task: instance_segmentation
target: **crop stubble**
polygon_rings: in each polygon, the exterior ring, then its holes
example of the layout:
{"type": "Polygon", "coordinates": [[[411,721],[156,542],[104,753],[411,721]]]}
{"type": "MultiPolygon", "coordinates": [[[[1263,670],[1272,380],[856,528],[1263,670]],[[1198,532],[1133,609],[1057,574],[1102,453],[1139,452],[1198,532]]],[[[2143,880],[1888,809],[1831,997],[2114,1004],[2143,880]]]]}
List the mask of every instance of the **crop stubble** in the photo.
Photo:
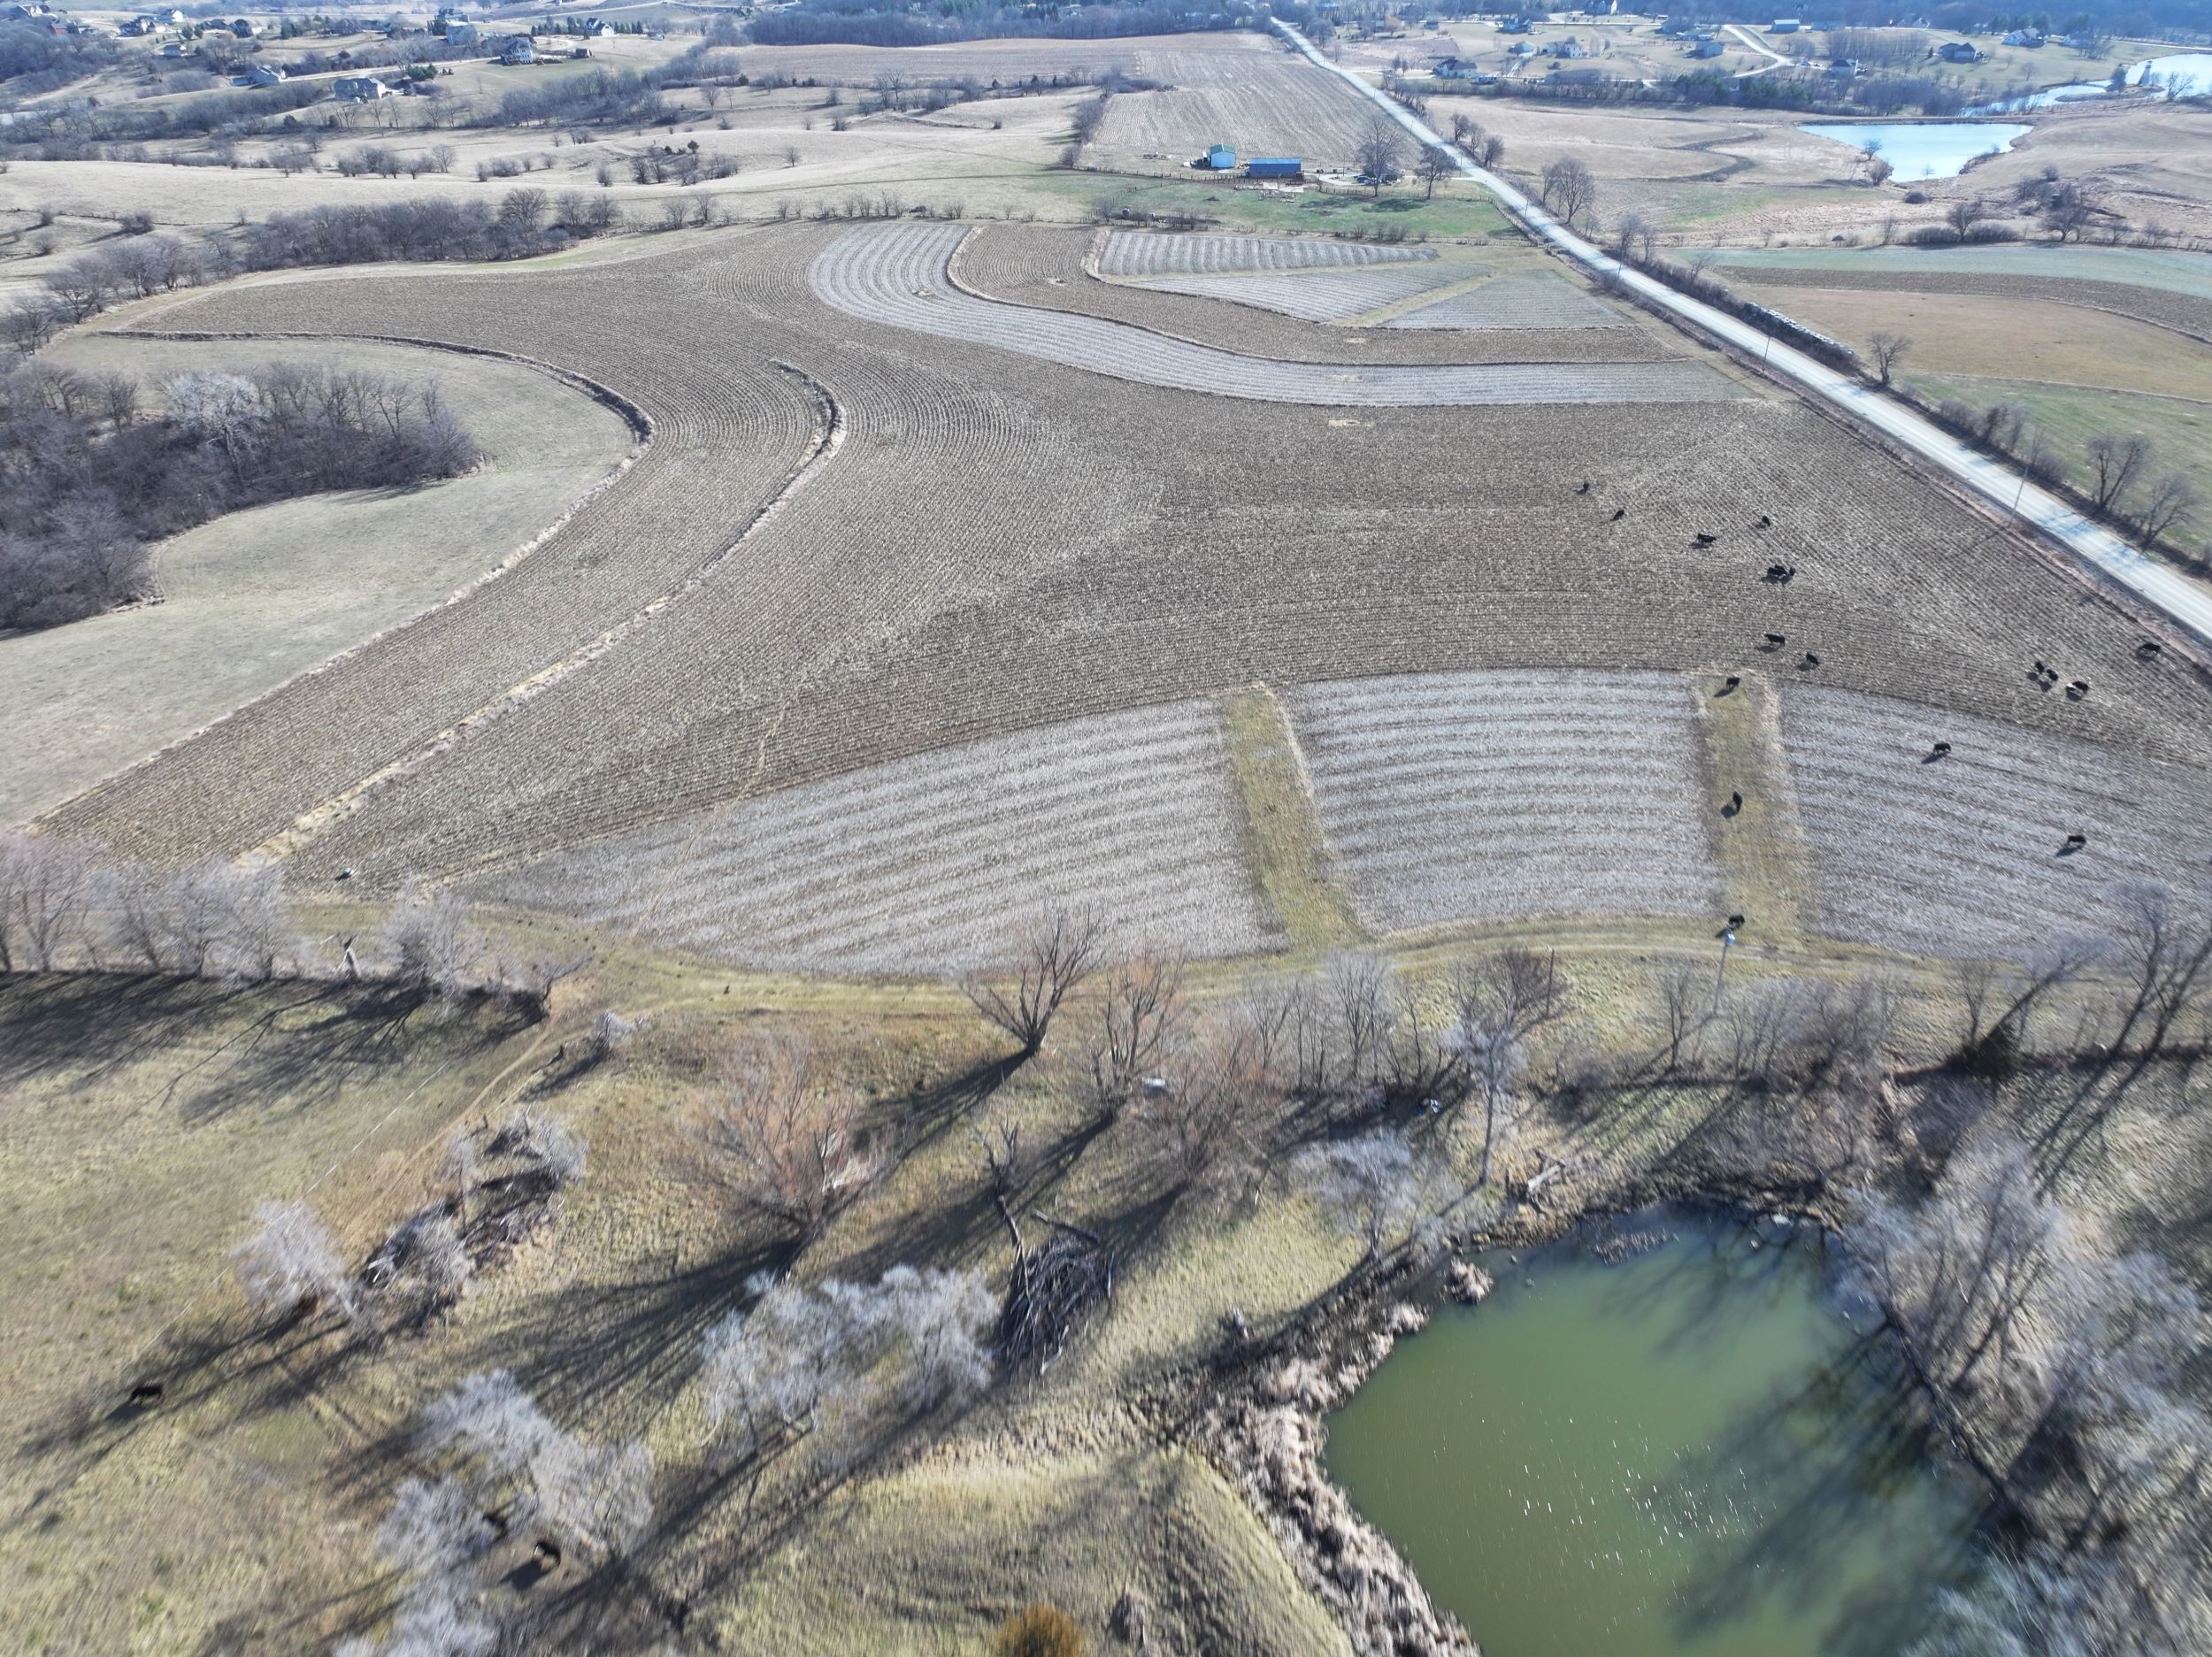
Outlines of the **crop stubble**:
{"type": "Polygon", "coordinates": [[[1713,912],[1721,881],[1697,805],[1698,740],[1693,691],[1678,674],[1503,672],[1409,675],[1307,686],[1289,701],[1309,763],[1322,822],[1365,924],[1395,932],[1467,918],[1498,919],[1562,916],[1690,916],[1713,912]]]}
{"type": "Polygon", "coordinates": [[[2064,934],[2092,930],[2114,918],[2111,898],[2131,882],[2188,882],[2212,854],[2212,771],[2116,755],[2087,743],[2033,734],[1992,720],[1852,692],[1796,689],[1783,695],[1783,729],[1812,854],[1825,929],[1847,939],[1946,955],[1990,955],[2032,948],[2064,934]],[[2084,833],[2088,844],[2067,855],[2066,837],[2084,833]],[[1935,740],[1952,743],[1948,757],[1930,759],[1935,740]]]}
{"type": "Polygon", "coordinates": [[[1171,940],[1204,955],[1251,954],[1279,942],[1279,931],[1257,907],[1240,856],[1218,711],[1209,702],[1187,702],[1109,714],[922,754],[558,855],[480,884],[480,896],[561,912],[709,956],[777,967],[927,973],[991,959],[1014,918],[1056,906],[1096,905],[1125,939],[1171,940]]]}
{"type": "MultiPolygon", "coordinates": [[[[436,878],[482,874],[679,816],[971,740],[1262,681],[1287,687],[1395,671],[1710,669],[1820,651],[1811,683],[1912,697],[2080,742],[2201,764],[2212,756],[2203,689],[2179,666],[2137,664],[2130,624],[1890,462],[1792,403],[1757,399],[1699,405],[1376,408],[1348,421],[1324,410],[1172,391],[870,324],[818,304],[804,272],[839,230],[810,226],[748,232],[614,268],[529,277],[534,346],[637,396],[661,424],[653,450],[601,502],[632,532],[627,542],[580,519],[511,575],[467,602],[431,646],[361,653],[75,804],[65,823],[151,856],[243,850],[438,725],[443,711],[562,655],[584,630],[554,602],[623,616],[734,533],[748,487],[770,490],[804,445],[810,416],[776,359],[816,375],[845,410],[848,440],[815,480],[707,583],[616,651],[380,792],[297,855],[306,878],[352,866],[374,887],[413,867],[436,878]],[[2098,688],[2081,704],[2027,688],[2024,641],[2098,688]],[[527,612],[490,601],[542,558],[552,599],[527,612]],[[790,398],[783,420],[713,427],[769,391],[790,398]],[[1786,588],[1757,579],[1776,557],[1800,568],[1786,588]],[[1786,656],[1755,655],[1764,630],[1788,632],[1786,656]],[[356,705],[382,734],[371,744],[350,728],[356,705]]],[[[518,288],[497,278],[406,276],[243,288],[195,297],[164,321],[214,328],[387,333],[405,317],[443,336],[511,341],[518,288]]]]}

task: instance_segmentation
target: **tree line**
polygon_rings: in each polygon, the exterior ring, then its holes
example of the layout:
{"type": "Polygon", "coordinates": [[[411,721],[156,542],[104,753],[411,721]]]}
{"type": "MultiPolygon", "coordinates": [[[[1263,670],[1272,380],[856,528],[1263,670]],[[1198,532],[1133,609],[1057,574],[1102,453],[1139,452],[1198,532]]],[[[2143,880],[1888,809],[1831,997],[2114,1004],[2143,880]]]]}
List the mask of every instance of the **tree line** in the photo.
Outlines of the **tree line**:
{"type": "Polygon", "coordinates": [[[320,367],[274,364],[242,372],[189,372],[165,382],[157,410],[142,413],[144,387],[126,373],[84,374],[35,359],[0,371],[0,475],[12,509],[0,533],[0,628],[35,629],[67,623],[152,595],[149,543],[245,507],[331,489],[403,487],[465,472],[480,462],[478,448],[434,383],[320,367]]]}

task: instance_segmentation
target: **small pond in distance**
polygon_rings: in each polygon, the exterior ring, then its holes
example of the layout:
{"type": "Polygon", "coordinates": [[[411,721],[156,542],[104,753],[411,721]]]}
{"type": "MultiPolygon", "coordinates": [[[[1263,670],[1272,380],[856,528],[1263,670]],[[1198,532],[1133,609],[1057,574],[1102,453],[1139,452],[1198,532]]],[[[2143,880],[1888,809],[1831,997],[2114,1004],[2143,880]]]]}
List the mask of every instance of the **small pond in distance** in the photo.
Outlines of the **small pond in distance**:
{"type": "Polygon", "coordinates": [[[1862,150],[1871,141],[1879,141],[1881,157],[1892,165],[1893,181],[1905,182],[1958,176],[1974,158],[2005,150],[2032,129],[2025,124],[1986,121],[1850,122],[1806,124],[1801,131],[1862,150]]]}
{"type": "Polygon", "coordinates": [[[1609,1265],[1572,1242],[1485,1262],[1498,1286],[1480,1308],[1441,1308],[1427,1331],[1402,1343],[1329,1423],[1328,1469],[1366,1516],[1393,1539],[1438,1600],[1461,1616],[1488,1657],[1893,1657],[1918,1634],[1932,1592],[1972,1576],[1973,1490],[1939,1467],[1879,1359],[1831,1298],[1818,1243],[1779,1247],[1786,1232],[1673,1216],[1637,1221],[1647,1247],[1609,1265]]]}

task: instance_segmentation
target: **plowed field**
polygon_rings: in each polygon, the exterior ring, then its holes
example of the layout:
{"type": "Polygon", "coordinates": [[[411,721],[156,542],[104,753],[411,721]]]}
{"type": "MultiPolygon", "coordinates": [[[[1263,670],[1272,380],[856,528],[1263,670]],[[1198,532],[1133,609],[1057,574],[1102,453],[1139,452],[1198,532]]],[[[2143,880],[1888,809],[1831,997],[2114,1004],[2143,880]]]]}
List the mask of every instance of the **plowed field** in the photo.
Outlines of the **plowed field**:
{"type": "Polygon", "coordinates": [[[1378,931],[1405,931],[1458,920],[1564,916],[1713,914],[1721,881],[1702,825],[1694,693],[1679,676],[1659,674],[1509,672],[1408,676],[1310,686],[1289,701],[1310,771],[1323,825],[1363,922],[1378,931]]]}
{"type": "Polygon", "coordinates": [[[1471,290],[1417,307],[1382,324],[1392,328],[1508,329],[1601,326],[1620,323],[1624,318],[1615,309],[1557,276],[1545,272],[1501,276],[1471,290]]]}
{"type": "Polygon", "coordinates": [[[1282,274],[1248,274],[1157,279],[1147,284],[1154,288],[1255,306],[1317,322],[1345,321],[1463,280],[1477,272],[1460,264],[1439,264],[1365,270],[1332,270],[1282,274]]]}
{"type": "Polygon", "coordinates": [[[2016,952],[2104,924],[2113,888],[2137,881],[2193,884],[2212,855],[2212,771],[2131,759],[2083,742],[2038,737],[2010,725],[1883,697],[1799,690],[1784,697],[1784,730],[1809,840],[1816,861],[1824,924],[1838,936],[1940,955],[1975,956],[2016,952]],[[1953,743],[1948,757],[1931,759],[1935,740],[1953,743]],[[2078,832],[2087,845],[2070,854],[2065,840],[2078,832]]]}
{"type": "Polygon", "coordinates": [[[965,232],[961,226],[885,225],[848,231],[814,262],[810,273],[816,292],[829,306],[865,320],[1160,386],[1266,401],[1338,406],[1447,405],[1586,402],[1689,402],[1728,399],[1740,394],[1733,383],[1700,363],[1517,364],[1348,370],[1241,357],[1095,318],[999,305],[961,292],[948,277],[947,265],[965,232]]]}
{"type": "Polygon", "coordinates": [[[1279,940],[1256,903],[1243,862],[1218,714],[1207,703],[1185,703],[1094,717],[915,756],[566,852],[482,885],[483,896],[579,915],[619,932],[721,959],[779,966],[931,973],[991,958],[1019,920],[1055,905],[1095,905],[1126,939],[1173,940],[1203,955],[1248,955],[1279,940]]]}
{"type": "Polygon", "coordinates": [[[1309,239],[1115,231],[1108,234],[1098,261],[1102,274],[1117,277],[1210,275],[1266,271],[1297,271],[1434,260],[1436,249],[1309,239]]]}

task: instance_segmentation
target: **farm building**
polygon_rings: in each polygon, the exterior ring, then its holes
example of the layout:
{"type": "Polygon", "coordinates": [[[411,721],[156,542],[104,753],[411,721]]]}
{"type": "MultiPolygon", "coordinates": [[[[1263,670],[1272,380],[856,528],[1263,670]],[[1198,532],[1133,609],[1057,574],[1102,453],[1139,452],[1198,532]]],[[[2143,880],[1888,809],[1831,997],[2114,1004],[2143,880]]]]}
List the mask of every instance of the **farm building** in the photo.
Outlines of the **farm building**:
{"type": "Polygon", "coordinates": [[[1802,27],[1801,20],[1796,18],[1775,19],[1770,27],[1770,32],[1778,35],[1793,34],[1799,32],[1802,27]]]}
{"type": "Polygon", "coordinates": [[[353,103],[373,101],[392,96],[392,88],[373,77],[362,76],[339,76],[332,81],[333,95],[337,101],[353,103]]]}
{"type": "Polygon", "coordinates": [[[1298,179],[1302,177],[1302,159],[1298,157],[1254,157],[1247,165],[1245,177],[1255,179],[1298,179]]]}
{"type": "Polygon", "coordinates": [[[1701,59],[1720,58],[1725,50],[1718,40],[1709,39],[1692,42],[1686,55],[1691,58],[1701,59]]]}
{"type": "Polygon", "coordinates": [[[1191,165],[1202,169],[1221,172],[1233,171],[1236,165],[1236,155],[1233,147],[1224,144],[1213,144],[1209,147],[1203,156],[1193,161],[1191,165]]]}

